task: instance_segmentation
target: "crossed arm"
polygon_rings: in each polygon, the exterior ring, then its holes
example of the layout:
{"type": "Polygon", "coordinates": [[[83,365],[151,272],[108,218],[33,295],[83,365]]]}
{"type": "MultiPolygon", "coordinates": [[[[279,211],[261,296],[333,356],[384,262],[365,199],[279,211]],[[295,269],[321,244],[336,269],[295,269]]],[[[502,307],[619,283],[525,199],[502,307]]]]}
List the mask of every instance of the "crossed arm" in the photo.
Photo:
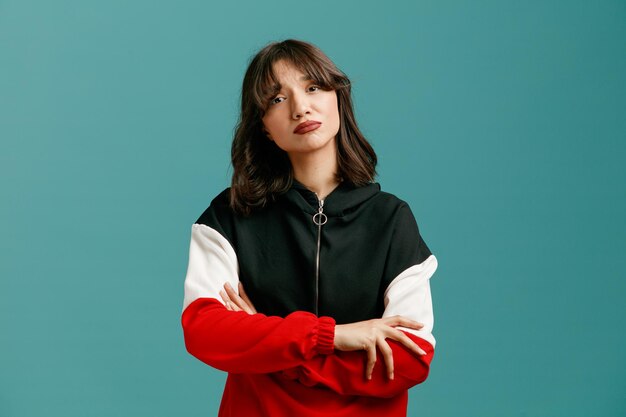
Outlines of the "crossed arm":
{"type": "Polygon", "coordinates": [[[331,317],[318,317],[308,312],[295,312],[284,318],[266,316],[262,314],[244,310],[246,304],[253,310],[252,302],[241,303],[235,296],[239,284],[236,257],[228,242],[216,231],[201,225],[194,225],[190,254],[190,262],[185,285],[185,299],[182,320],[186,346],[190,353],[211,366],[228,372],[263,373],[277,373],[282,377],[296,380],[307,386],[323,386],[341,394],[386,397],[394,396],[427,378],[435,342],[430,333],[432,328],[432,311],[428,279],[436,267],[436,259],[411,268],[393,281],[385,295],[385,312],[382,318],[338,326],[331,317]],[[225,299],[218,294],[226,284],[230,285],[231,298],[225,299]],[[381,351],[386,367],[375,366],[377,349],[381,351]]]}
{"type": "MultiPolygon", "coordinates": [[[[428,279],[436,267],[436,260],[433,256],[422,264],[410,268],[402,274],[389,286],[385,300],[386,308],[384,318],[343,325],[335,325],[334,345],[335,351],[333,355],[314,356],[297,366],[280,372],[282,376],[289,379],[294,379],[307,386],[323,386],[343,395],[363,395],[381,397],[390,397],[398,394],[411,387],[424,381],[428,376],[430,364],[433,358],[435,341],[430,332],[433,324],[432,309],[428,279]],[[376,349],[380,350],[385,366],[376,366],[376,349]],[[399,315],[391,315],[400,312],[419,319],[425,323],[420,323],[399,315]]],[[[229,310],[256,314],[253,304],[244,292],[243,285],[239,284],[237,293],[229,284],[219,293],[229,310]]]]}

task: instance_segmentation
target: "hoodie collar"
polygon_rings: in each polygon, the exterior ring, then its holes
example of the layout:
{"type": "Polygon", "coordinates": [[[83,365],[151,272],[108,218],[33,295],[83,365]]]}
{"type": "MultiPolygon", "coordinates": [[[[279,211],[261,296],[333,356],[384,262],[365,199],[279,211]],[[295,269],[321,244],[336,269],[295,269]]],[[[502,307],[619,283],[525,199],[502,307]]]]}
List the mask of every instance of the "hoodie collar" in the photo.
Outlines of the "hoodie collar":
{"type": "MultiPolygon", "coordinates": [[[[363,186],[357,186],[348,181],[342,181],[324,200],[323,210],[326,215],[335,217],[343,215],[343,213],[361,204],[378,193],[381,189],[379,183],[370,183],[363,186]]],[[[304,211],[311,214],[315,214],[318,210],[319,202],[317,195],[303,184],[294,179],[292,185],[285,195],[287,200],[295,204],[304,211]]]]}

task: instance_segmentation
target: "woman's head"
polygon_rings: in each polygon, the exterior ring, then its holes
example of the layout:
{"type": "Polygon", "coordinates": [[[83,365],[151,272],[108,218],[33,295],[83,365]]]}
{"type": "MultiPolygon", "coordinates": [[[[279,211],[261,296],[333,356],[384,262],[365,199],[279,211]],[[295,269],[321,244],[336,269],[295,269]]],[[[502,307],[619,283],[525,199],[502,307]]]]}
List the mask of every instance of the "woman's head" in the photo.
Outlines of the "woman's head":
{"type": "Polygon", "coordinates": [[[280,118],[286,114],[277,104],[283,100],[277,96],[281,88],[280,80],[287,75],[298,73],[307,77],[307,82],[320,88],[320,94],[324,94],[323,109],[329,118],[321,124],[324,129],[333,128],[337,162],[337,179],[351,182],[357,185],[363,185],[374,180],[377,159],[375,152],[359,130],[353,112],[350,81],[321,50],[309,43],[290,39],[285,41],[271,43],[259,51],[251,60],[244,77],[241,95],[241,112],[233,141],[231,154],[234,172],[231,187],[231,204],[236,211],[245,214],[264,205],[290,188],[293,178],[293,171],[288,153],[289,148],[283,146],[289,139],[275,136],[292,130],[288,124],[310,119],[305,113],[292,112],[283,126],[280,118]],[[329,103],[336,103],[337,126],[329,107],[329,103]],[[328,92],[333,92],[337,98],[329,96],[328,92]],[[283,112],[279,117],[277,112],[283,112]]]}
{"type": "Polygon", "coordinates": [[[304,73],[289,62],[284,60],[279,60],[273,64],[273,75],[278,83],[273,88],[275,92],[271,93],[262,120],[264,130],[268,138],[288,154],[296,179],[300,168],[304,168],[315,154],[315,160],[324,160],[332,170],[331,174],[336,173],[336,145],[335,141],[340,125],[337,94],[335,90],[329,87],[323,87],[309,75],[304,73]]]}

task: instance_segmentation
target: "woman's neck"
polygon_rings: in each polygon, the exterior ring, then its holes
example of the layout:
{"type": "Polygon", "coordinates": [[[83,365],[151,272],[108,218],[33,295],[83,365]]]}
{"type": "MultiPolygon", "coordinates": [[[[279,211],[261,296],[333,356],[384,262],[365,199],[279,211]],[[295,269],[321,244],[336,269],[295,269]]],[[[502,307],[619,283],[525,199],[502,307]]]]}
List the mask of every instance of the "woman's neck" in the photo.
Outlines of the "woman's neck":
{"type": "Polygon", "coordinates": [[[337,160],[335,152],[329,154],[302,154],[297,156],[289,155],[292,165],[295,179],[317,194],[318,198],[323,199],[335,189],[340,182],[336,179],[337,165],[337,160]]]}

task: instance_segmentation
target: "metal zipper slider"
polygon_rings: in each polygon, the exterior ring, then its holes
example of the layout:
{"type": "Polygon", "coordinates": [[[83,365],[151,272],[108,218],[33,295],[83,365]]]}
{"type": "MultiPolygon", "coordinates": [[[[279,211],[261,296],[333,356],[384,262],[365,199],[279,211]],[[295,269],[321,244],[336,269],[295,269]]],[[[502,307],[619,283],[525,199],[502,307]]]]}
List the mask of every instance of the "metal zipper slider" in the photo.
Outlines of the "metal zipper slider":
{"type": "Polygon", "coordinates": [[[327,221],[327,216],[323,212],[323,208],[324,200],[322,199],[318,199],[319,203],[319,206],[318,211],[313,217],[313,221],[316,225],[320,226],[324,225],[327,221]]]}

